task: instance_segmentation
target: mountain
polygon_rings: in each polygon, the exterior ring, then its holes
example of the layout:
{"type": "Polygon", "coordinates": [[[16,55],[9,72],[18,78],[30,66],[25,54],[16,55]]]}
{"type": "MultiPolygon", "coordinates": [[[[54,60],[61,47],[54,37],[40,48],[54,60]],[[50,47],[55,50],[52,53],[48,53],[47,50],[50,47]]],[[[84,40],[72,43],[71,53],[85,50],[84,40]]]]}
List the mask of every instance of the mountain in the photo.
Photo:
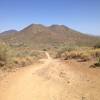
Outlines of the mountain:
{"type": "Polygon", "coordinates": [[[36,48],[59,48],[60,45],[74,45],[89,46],[93,45],[97,42],[100,41],[100,37],[92,36],[85,34],[82,33],[72,29],[66,26],[62,25],[56,25],[46,26],[39,24],[32,24],[27,27],[18,32],[19,31],[6,31],[6,32],[1,34],[4,34],[6,33],[6,35],[1,35],[0,38],[2,40],[7,43],[11,45],[21,44],[25,46],[36,48]]]}
{"type": "Polygon", "coordinates": [[[0,34],[5,35],[12,34],[18,32],[17,30],[7,30],[9,31],[5,31],[1,33],[0,34]]]}

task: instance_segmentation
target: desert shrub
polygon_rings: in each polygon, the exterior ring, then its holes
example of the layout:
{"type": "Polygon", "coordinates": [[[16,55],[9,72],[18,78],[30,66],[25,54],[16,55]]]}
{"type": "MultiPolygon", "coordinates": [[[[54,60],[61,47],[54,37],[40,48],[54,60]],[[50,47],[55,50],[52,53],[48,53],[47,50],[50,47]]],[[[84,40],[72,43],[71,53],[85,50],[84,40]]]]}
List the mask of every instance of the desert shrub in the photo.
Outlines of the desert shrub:
{"type": "Polygon", "coordinates": [[[5,44],[0,44],[0,70],[9,70],[9,71],[17,67],[23,67],[31,64],[35,62],[44,57],[45,54],[37,51],[35,51],[32,49],[21,47],[20,49],[19,47],[17,48],[9,46],[5,44]]]}
{"type": "Polygon", "coordinates": [[[61,57],[62,54],[66,52],[68,52],[69,54],[69,52],[77,50],[78,47],[74,46],[63,46],[65,47],[61,47],[60,50],[59,48],[56,55],[56,59],[57,58],[61,57]]]}
{"type": "Polygon", "coordinates": [[[13,58],[16,56],[14,55],[15,53],[12,48],[5,44],[0,44],[0,68],[4,70],[8,69],[12,69],[10,68],[15,66],[13,66],[14,61],[13,63],[13,58]]]}
{"type": "Polygon", "coordinates": [[[94,48],[100,48],[100,43],[98,43],[94,45],[94,48]]]}
{"type": "Polygon", "coordinates": [[[97,62],[90,66],[90,68],[93,68],[100,67],[100,56],[98,59],[97,57],[97,62]]]}
{"type": "Polygon", "coordinates": [[[7,64],[10,58],[9,49],[9,47],[8,46],[4,44],[0,44],[0,66],[3,66],[7,64]]]}
{"type": "Polygon", "coordinates": [[[100,56],[97,60],[97,63],[95,63],[95,66],[100,67],[100,56]]]}
{"type": "Polygon", "coordinates": [[[34,51],[34,50],[20,49],[22,50],[17,50],[19,51],[15,50],[16,52],[14,58],[13,57],[14,66],[17,67],[24,67],[33,63],[44,57],[45,54],[42,52],[34,51]]]}
{"type": "Polygon", "coordinates": [[[73,51],[69,52],[66,52],[62,54],[62,58],[65,60],[72,59],[80,59],[80,61],[85,61],[89,60],[89,56],[90,57],[88,54],[78,51],[73,51]]]}
{"type": "Polygon", "coordinates": [[[87,61],[91,59],[94,59],[95,57],[95,59],[99,57],[100,57],[100,49],[88,48],[90,47],[86,48],[88,47],[84,48],[86,47],[82,48],[83,47],[80,48],[70,50],[72,51],[67,50],[69,51],[66,50],[58,52],[57,57],[61,58],[65,60],[72,59],[78,59],[80,61],[87,61]]]}
{"type": "Polygon", "coordinates": [[[47,49],[43,49],[43,51],[47,51],[47,49]]]}
{"type": "Polygon", "coordinates": [[[95,57],[100,57],[100,50],[99,49],[95,51],[94,54],[95,57]]]}
{"type": "Polygon", "coordinates": [[[88,53],[86,52],[85,52],[81,53],[81,55],[79,57],[80,60],[78,61],[82,62],[89,61],[91,59],[91,55],[88,53]]]}
{"type": "Polygon", "coordinates": [[[7,49],[6,45],[0,45],[0,61],[6,61],[7,59],[7,49]]]}

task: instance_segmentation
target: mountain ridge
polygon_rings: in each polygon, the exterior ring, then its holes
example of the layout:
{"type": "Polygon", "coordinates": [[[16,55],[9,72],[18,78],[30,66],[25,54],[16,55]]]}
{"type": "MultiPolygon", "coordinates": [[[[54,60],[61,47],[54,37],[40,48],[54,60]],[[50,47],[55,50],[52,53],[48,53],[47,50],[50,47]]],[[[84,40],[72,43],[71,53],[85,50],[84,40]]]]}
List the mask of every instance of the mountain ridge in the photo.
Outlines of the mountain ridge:
{"type": "Polygon", "coordinates": [[[26,45],[29,46],[36,48],[46,48],[59,47],[59,45],[74,45],[72,44],[76,45],[80,45],[82,46],[82,45],[86,46],[89,45],[89,46],[93,45],[97,42],[100,41],[100,38],[95,36],[90,35],[79,32],[64,25],[58,25],[54,24],[56,25],[47,26],[40,24],[32,24],[28,26],[21,30],[14,33],[10,33],[5,35],[0,36],[0,40],[1,39],[7,43],[10,44],[15,43],[19,43],[19,44],[21,43],[26,45]]]}
{"type": "Polygon", "coordinates": [[[5,31],[4,31],[0,33],[1,34],[10,34],[18,32],[17,30],[13,29],[5,31]]]}

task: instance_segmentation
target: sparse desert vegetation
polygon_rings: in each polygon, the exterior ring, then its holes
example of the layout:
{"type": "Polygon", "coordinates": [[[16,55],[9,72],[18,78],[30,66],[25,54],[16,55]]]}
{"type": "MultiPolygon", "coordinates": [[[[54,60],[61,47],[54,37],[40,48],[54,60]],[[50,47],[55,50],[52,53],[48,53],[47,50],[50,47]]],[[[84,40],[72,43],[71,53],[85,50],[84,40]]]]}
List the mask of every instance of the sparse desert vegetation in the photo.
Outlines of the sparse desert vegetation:
{"type": "Polygon", "coordinates": [[[95,48],[100,48],[100,42],[99,42],[95,44],[94,47],[95,48]]]}
{"type": "Polygon", "coordinates": [[[8,45],[4,43],[1,43],[0,46],[0,69],[3,70],[9,70],[9,71],[17,67],[21,68],[19,67],[26,67],[24,66],[29,65],[33,63],[38,61],[40,58],[45,57],[44,55],[45,54],[38,51],[35,50],[35,51],[32,49],[22,47],[24,48],[20,48],[20,47],[15,48],[8,45]]]}
{"type": "MultiPolygon", "coordinates": [[[[61,53],[62,56],[66,55],[64,56],[71,58],[75,58],[78,59],[76,58],[87,57],[93,57],[91,58],[96,57],[100,56],[99,52],[100,54],[100,49],[96,49],[87,47],[80,47],[75,50],[76,49],[74,49],[70,51],[68,50],[69,51],[65,50],[61,53]]],[[[58,53],[59,53],[59,52],[58,51],[58,53]]]]}
{"type": "MultiPolygon", "coordinates": [[[[100,48],[88,47],[78,47],[76,46],[74,47],[69,48],[71,47],[66,48],[68,49],[64,48],[63,48],[57,52],[56,57],[56,58],[60,58],[64,60],[67,60],[74,59],[80,62],[85,62],[91,60],[98,61],[96,60],[100,58],[100,48]]],[[[99,59],[98,62],[99,64],[99,59]]]]}
{"type": "Polygon", "coordinates": [[[100,0],[0,0],[0,100],[100,100],[100,0]]]}
{"type": "Polygon", "coordinates": [[[95,97],[99,98],[100,97],[99,92],[100,94],[100,69],[99,71],[100,65],[100,46],[99,44],[100,38],[95,36],[91,36],[83,34],[80,33],[62,25],[55,25],[47,27],[46,27],[42,25],[37,25],[33,24],[28,27],[20,31],[12,31],[9,33],[7,33],[11,31],[8,31],[4,32],[6,33],[0,34],[0,42],[1,40],[0,49],[0,100],[19,100],[19,98],[22,98],[22,100],[28,100],[26,99],[35,100],[48,100],[84,100],[82,99],[90,100],[90,97],[94,100],[99,100],[95,97]],[[96,97],[94,96],[97,95],[96,97]],[[92,93],[92,97],[91,96],[92,93]]]}
{"type": "Polygon", "coordinates": [[[0,68],[2,69],[4,69],[14,66],[10,64],[14,63],[13,62],[13,54],[15,53],[13,53],[11,48],[4,43],[2,44],[1,42],[0,47],[0,68]]]}
{"type": "Polygon", "coordinates": [[[100,41],[99,37],[87,35],[74,30],[67,27],[63,25],[56,25],[46,26],[38,24],[33,24],[29,26],[20,31],[13,30],[4,32],[1,34],[0,35],[0,40],[4,42],[5,43],[5,47],[3,44],[3,47],[1,46],[2,49],[0,50],[1,54],[1,61],[0,61],[2,68],[7,68],[6,65],[8,66],[9,64],[9,68],[16,66],[25,66],[30,64],[40,58],[44,56],[43,53],[38,52],[39,50],[42,51],[49,51],[52,56],[53,57],[66,59],[73,59],[71,58],[78,59],[78,58],[82,61],[86,61],[90,59],[92,57],[99,55],[99,46],[100,48],[99,41],[100,41]],[[2,60],[6,60],[7,61],[2,61],[2,60]],[[94,45],[94,50],[93,48],[94,45]]]}
{"type": "MultiPolygon", "coordinates": [[[[46,56],[44,54],[43,52],[47,51],[49,51],[50,55],[54,58],[58,58],[60,59],[67,60],[74,59],[80,62],[84,62],[93,59],[96,61],[97,58],[100,57],[100,46],[99,42],[96,42],[95,42],[94,46],[93,43],[90,43],[93,45],[87,46],[83,46],[83,43],[78,44],[76,43],[72,43],[72,41],[68,43],[59,43],[59,40],[55,39],[53,39],[53,41],[48,44],[48,41],[50,41],[51,41],[52,36],[48,37],[48,40],[47,42],[46,40],[45,43],[41,40],[41,44],[40,42],[40,38],[36,40],[39,40],[38,44],[35,44],[34,40],[33,42],[28,39],[27,41],[31,42],[28,44],[24,41],[20,41],[19,38],[20,34],[16,33],[12,33],[8,35],[7,36],[5,32],[5,35],[1,36],[1,40],[4,39],[4,42],[0,44],[0,68],[3,69],[12,69],[18,67],[23,67],[31,64],[39,59],[46,56]],[[17,35],[18,35],[18,39],[16,36],[17,35]],[[33,44],[34,46],[34,47],[32,46],[33,44]],[[39,51],[44,51],[42,52],[39,51]],[[55,40],[55,43],[54,41],[55,40]]],[[[33,28],[34,30],[36,27],[38,31],[39,28],[39,32],[44,30],[48,32],[49,31],[45,30],[45,27],[36,25],[32,25],[26,28],[22,31],[21,30],[22,34],[27,34],[25,33],[28,32],[26,31],[31,32],[33,28]]],[[[55,27],[56,27],[56,32],[61,31],[62,31],[66,32],[65,27],[61,26],[60,26],[53,26],[49,28],[55,32],[55,27]],[[61,28],[59,29],[58,27],[59,27],[61,28]]],[[[91,40],[93,41],[94,41],[96,37],[94,37],[94,40],[92,40],[93,38],[92,36],[91,40]]],[[[25,40],[24,37],[21,39],[24,40],[25,40]]],[[[44,34],[42,37],[44,38],[44,34]]],[[[75,36],[74,40],[76,38],[75,36]]],[[[27,36],[28,37],[31,35],[27,36]]],[[[47,37],[46,35],[45,38],[47,37]]],[[[86,42],[85,39],[84,41],[86,42]]],[[[25,35],[21,35],[23,36],[25,35]]],[[[55,37],[54,35],[53,37],[55,37]]],[[[98,41],[98,37],[97,40],[98,41]]],[[[60,41],[62,41],[61,39],[60,41]]],[[[73,35],[72,36],[73,38],[73,35]]]]}

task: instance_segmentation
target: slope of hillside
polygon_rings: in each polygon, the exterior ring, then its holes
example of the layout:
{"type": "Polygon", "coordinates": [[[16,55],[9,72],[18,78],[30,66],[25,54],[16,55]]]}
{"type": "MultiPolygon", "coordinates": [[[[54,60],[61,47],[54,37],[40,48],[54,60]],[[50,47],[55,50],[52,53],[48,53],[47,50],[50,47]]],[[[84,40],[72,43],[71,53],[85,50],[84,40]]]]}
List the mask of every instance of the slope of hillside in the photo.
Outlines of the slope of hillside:
{"type": "Polygon", "coordinates": [[[73,45],[82,45],[80,46],[85,45],[85,46],[89,45],[90,46],[95,44],[96,42],[100,41],[100,38],[93,36],[91,36],[84,34],[81,33],[67,27],[63,25],[57,25],[47,26],[49,27],[39,24],[32,24],[22,30],[18,32],[11,34],[1,35],[0,38],[1,39],[7,43],[11,45],[18,44],[24,44],[24,46],[32,47],[37,48],[52,48],[50,47],[56,48],[63,44],[67,45],[67,44],[71,45],[75,44],[73,45]]]}

